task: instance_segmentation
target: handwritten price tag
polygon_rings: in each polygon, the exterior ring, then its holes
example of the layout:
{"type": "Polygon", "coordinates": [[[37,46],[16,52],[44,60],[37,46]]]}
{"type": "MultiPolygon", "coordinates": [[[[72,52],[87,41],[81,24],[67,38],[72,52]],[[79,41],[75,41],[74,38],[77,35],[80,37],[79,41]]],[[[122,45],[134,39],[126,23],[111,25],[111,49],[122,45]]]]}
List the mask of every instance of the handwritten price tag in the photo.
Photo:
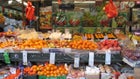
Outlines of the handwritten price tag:
{"type": "Polygon", "coordinates": [[[94,65],[94,52],[90,52],[89,55],[89,66],[93,67],[94,65]]]}
{"type": "Polygon", "coordinates": [[[55,53],[50,53],[50,64],[55,64],[55,53]]]}
{"type": "Polygon", "coordinates": [[[27,52],[28,51],[22,51],[23,57],[23,65],[28,65],[27,52]]]}
{"type": "Polygon", "coordinates": [[[109,50],[106,51],[105,60],[105,64],[110,65],[111,63],[111,51],[109,50]]]}
{"type": "Polygon", "coordinates": [[[79,55],[75,55],[74,62],[74,67],[77,68],[79,67],[80,59],[79,55]]]}

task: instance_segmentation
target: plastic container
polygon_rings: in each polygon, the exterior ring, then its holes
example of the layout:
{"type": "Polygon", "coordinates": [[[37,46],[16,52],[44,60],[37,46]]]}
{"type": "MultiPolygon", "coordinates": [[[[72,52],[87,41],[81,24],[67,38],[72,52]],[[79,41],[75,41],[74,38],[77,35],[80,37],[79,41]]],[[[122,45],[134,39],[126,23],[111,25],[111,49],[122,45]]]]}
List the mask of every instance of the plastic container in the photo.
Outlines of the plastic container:
{"type": "Polygon", "coordinates": [[[39,78],[37,79],[47,79],[47,77],[45,76],[39,76],[39,78]]]}
{"type": "Polygon", "coordinates": [[[86,79],[100,79],[99,73],[98,75],[93,75],[95,74],[91,75],[86,75],[86,79]]]}

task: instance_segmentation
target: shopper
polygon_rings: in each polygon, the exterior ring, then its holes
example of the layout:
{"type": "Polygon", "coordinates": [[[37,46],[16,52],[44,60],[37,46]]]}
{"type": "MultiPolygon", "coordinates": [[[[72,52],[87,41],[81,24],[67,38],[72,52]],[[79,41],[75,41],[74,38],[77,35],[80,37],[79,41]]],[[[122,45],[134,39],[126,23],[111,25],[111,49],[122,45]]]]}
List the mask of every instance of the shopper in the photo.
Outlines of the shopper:
{"type": "Polygon", "coordinates": [[[4,29],[4,24],[0,24],[0,32],[3,32],[4,31],[3,27],[4,29]]]}
{"type": "Polygon", "coordinates": [[[13,31],[15,30],[13,29],[15,29],[13,25],[8,24],[5,28],[4,26],[4,31],[6,32],[10,30],[13,31]]]}

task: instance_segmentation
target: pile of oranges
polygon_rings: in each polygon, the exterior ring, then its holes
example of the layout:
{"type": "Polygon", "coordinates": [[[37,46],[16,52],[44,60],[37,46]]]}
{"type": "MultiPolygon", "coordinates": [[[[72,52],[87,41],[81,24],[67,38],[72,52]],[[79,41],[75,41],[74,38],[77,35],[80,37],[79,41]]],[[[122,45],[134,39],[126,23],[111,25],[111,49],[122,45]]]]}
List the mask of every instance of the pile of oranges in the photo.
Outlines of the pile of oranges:
{"type": "Polygon", "coordinates": [[[79,49],[82,50],[80,49],[85,50],[93,50],[97,49],[98,46],[97,45],[95,42],[87,40],[74,40],[70,42],[69,45],[71,48],[75,49],[79,49]]]}
{"type": "Polygon", "coordinates": [[[28,67],[24,68],[24,74],[31,75],[35,75],[44,76],[51,77],[49,76],[54,77],[65,75],[69,74],[68,73],[68,70],[66,69],[64,65],[57,66],[52,64],[47,64],[43,65],[39,65],[38,66],[36,65],[31,66],[33,67],[28,67]]]}
{"type": "Polygon", "coordinates": [[[47,44],[48,43],[44,40],[38,39],[28,39],[30,40],[24,40],[23,42],[19,42],[17,45],[20,49],[32,49],[32,48],[36,49],[40,49],[48,47],[47,44]]]}
{"type": "Polygon", "coordinates": [[[14,46],[14,44],[12,42],[8,41],[4,42],[0,42],[0,48],[6,48],[4,47],[14,46]]]}

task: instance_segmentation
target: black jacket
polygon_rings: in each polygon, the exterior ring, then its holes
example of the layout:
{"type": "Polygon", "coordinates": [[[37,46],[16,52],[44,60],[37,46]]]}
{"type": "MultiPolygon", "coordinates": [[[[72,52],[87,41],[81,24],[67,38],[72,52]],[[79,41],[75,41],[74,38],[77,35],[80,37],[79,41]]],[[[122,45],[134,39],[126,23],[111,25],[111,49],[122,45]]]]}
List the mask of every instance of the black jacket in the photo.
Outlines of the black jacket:
{"type": "Polygon", "coordinates": [[[4,29],[5,25],[4,24],[0,24],[0,32],[4,32],[4,29]]]}

